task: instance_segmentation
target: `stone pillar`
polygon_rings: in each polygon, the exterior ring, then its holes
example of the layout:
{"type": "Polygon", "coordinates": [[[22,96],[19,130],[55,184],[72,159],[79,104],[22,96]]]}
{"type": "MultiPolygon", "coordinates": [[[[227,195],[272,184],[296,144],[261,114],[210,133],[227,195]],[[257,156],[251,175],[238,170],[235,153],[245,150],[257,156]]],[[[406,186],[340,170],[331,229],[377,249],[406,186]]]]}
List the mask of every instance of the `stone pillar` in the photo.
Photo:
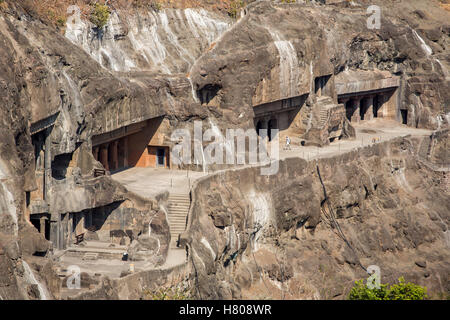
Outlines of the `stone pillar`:
{"type": "Polygon", "coordinates": [[[370,96],[368,96],[366,102],[365,114],[364,119],[367,120],[372,120],[374,116],[373,110],[373,106],[374,96],[372,95],[370,96]]]}
{"type": "Polygon", "coordinates": [[[359,122],[360,120],[360,112],[361,98],[359,97],[352,99],[353,109],[353,113],[351,118],[351,122],[359,122]]]}
{"type": "Polygon", "coordinates": [[[74,242],[73,230],[74,214],[72,213],[68,213],[68,246],[72,246],[72,245],[74,242]]]}
{"type": "Polygon", "coordinates": [[[111,143],[110,146],[112,149],[112,166],[111,170],[115,170],[118,169],[119,166],[118,161],[118,141],[116,140],[111,143]]]}
{"type": "Polygon", "coordinates": [[[50,225],[50,240],[52,243],[54,248],[55,248],[59,249],[58,245],[59,239],[58,218],[58,214],[51,214],[50,225]]]}
{"type": "Polygon", "coordinates": [[[93,155],[96,161],[97,160],[98,162],[99,158],[99,147],[97,146],[95,147],[93,147],[93,155]]]}
{"type": "Polygon", "coordinates": [[[108,154],[108,144],[107,144],[100,146],[100,161],[104,167],[106,171],[109,171],[108,154]]]}
{"type": "Polygon", "coordinates": [[[50,138],[51,128],[47,128],[45,134],[44,156],[44,194],[43,194],[45,202],[49,203],[50,192],[52,174],[51,169],[51,163],[52,159],[51,154],[51,143],[50,138]]]}
{"type": "Polygon", "coordinates": [[[123,165],[124,167],[128,167],[128,136],[127,136],[123,138],[123,143],[124,157],[124,161],[123,165]]]}
{"type": "Polygon", "coordinates": [[[317,97],[323,96],[322,95],[322,78],[319,77],[316,81],[315,85],[317,85],[316,89],[316,93],[317,97]]]}
{"type": "Polygon", "coordinates": [[[383,118],[384,108],[385,99],[385,95],[383,94],[379,94],[378,93],[377,98],[378,105],[376,106],[377,110],[377,117],[379,118],[383,118]]]}
{"type": "Polygon", "coordinates": [[[87,210],[89,211],[85,213],[85,229],[86,229],[92,226],[93,210],[95,209],[89,209],[91,210],[87,210]]]}
{"type": "Polygon", "coordinates": [[[77,223],[75,229],[75,234],[76,236],[81,234],[85,232],[85,213],[82,212],[77,214],[77,223]]]}
{"type": "Polygon", "coordinates": [[[44,237],[45,239],[45,222],[46,218],[45,217],[41,217],[40,220],[40,235],[41,233],[44,237]]]}
{"type": "Polygon", "coordinates": [[[344,105],[345,115],[346,119],[351,120],[349,119],[348,118],[347,103],[348,103],[349,99],[350,98],[338,98],[338,104],[342,104],[344,105]]]}

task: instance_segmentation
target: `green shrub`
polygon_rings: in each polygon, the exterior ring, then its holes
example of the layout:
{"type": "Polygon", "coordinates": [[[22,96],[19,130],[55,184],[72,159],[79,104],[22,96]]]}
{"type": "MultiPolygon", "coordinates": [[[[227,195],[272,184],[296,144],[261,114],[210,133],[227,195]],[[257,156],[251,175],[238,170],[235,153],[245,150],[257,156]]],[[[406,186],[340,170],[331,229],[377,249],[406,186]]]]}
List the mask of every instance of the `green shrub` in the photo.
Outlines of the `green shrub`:
{"type": "Polygon", "coordinates": [[[190,290],[186,287],[182,288],[178,287],[174,287],[170,288],[160,288],[159,290],[155,291],[147,290],[149,289],[144,290],[143,295],[144,300],[189,300],[191,299],[191,295],[190,290]]]}
{"type": "Polygon", "coordinates": [[[389,290],[388,297],[387,295],[388,300],[424,300],[427,296],[427,291],[426,287],[422,287],[411,282],[405,283],[404,277],[401,277],[398,284],[392,285],[389,290]]]}
{"type": "Polygon", "coordinates": [[[110,12],[108,6],[97,3],[94,3],[92,7],[91,13],[90,16],[90,21],[94,24],[95,24],[98,29],[102,29],[107,23],[110,15],[110,12]]]}
{"type": "Polygon", "coordinates": [[[56,22],[59,27],[64,27],[66,24],[66,18],[64,17],[59,17],[56,21],[56,22]]]}
{"type": "Polygon", "coordinates": [[[156,11],[158,12],[162,10],[162,8],[163,8],[161,3],[156,1],[151,3],[151,7],[156,11]]]}
{"type": "Polygon", "coordinates": [[[422,287],[411,282],[406,283],[403,277],[399,277],[399,283],[393,285],[388,288],[388,284],[380,284],[380,289],[371,289],[364,285],[363,280],[357,281],[356,280],[355,285],[351,290],[349,296],[349,300],[423,300],[427,298],[426,287],[422,287]]]}

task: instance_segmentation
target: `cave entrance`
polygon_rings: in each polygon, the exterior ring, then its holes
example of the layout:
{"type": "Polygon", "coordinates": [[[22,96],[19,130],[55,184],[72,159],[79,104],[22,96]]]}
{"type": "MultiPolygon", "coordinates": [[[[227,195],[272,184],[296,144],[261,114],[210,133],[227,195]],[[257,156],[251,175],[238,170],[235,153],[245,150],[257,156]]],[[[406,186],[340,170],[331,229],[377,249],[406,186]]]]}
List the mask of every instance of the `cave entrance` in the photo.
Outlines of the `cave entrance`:
{"type": "Polygon", "coordinates": [[[67,154],[63,154],[55,156],[53,161],[52,162],[51,167],[52,177],[57,180],[63,180],[66,178],[67,174],[67,170],[69,167],[70,163],[72,160],[73,154],[71,153],[65,153],[67,154]]]}
{"type": "Polygon", "coordinates": [[[315,86],[315,93],[317,96],[330,95],[330,91],[329,93],[328,90],[327,84],[329,80],[331,77],[331,75],[328,75],[324,76],[316,77],[314,82],[315,86]]]}
{"type": "Polygon", "coordinates": [[[256,127],[257,135],[260,136],[260,130],[262,129],[262,125],[261,121],[258,121],[256,125],[256,127]]]}
{"type": "Polygon", "coordinates": [[[159,167],[164,167],[166,162],[165,157],[165,149],[163,148],[156,148],[156,166],[159,167]]]}
{"type": "Polygon", "coordinates": [[[30,221],[37,231],[44,236],[46,240],[50,240],[50,222],[48,216],[45,214],[36,214],[30,216],[30,221]]]}
{"type": "Polygon", "coordinates": [[[400,110],[402,119],[402,124],[407,124],[408,114],[408,110],[406,109],[402,109],[400,110]]]}
{"type": "Polygon", "coordinates": [[[377,94],[374,98],[373,105],[373,116],[374,118],[378,118],[378,111],[380,107],[380,100],[378,95],[377,94]]]}
{"type": "Polygon", "coordinates": [[[95,159],[101,163],[105,170],[114,173],[124,170],[131,167],[163,167],[170,168],[170,150],[169,146],[159,144],[164,137],[160,130],[164,117],[157,117],[117,129],[113,131],[94,136],[92,139],[92,152],[95,159]]]}
{"type": "Polygon", "coordinates": [[[352,100],[349,100],[345,103],[346,115],[347,118],[350,122],[354,112],[353,102],[352,100]]]}

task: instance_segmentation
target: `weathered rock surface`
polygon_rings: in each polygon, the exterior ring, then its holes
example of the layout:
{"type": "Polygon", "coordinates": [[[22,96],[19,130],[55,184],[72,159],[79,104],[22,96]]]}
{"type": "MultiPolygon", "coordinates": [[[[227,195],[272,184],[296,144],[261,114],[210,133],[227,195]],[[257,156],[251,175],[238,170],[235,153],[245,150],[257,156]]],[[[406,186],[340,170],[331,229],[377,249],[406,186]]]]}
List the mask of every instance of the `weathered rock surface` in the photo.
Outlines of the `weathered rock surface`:
{"type": "MultiPolygon", "coordinates": [[[[133,233],[150,233],[154,238],[145,240],[137,250],[153,253],[160,244],[156,263],[164,262],[170,237],[167,221],[158,203],[136,198],[107,177],[93,178],[94,170],[102,167],[91,154],[91,136],[154,117],[163,117],[171,129],[191,126],[194,119],[212,121],[222,127],[254,128],[252,105],[310,92],[314,76],[326,74],[337,75],[347,69],[384,70],[401,77],[401,108],[409,110],[408,125],[443,129],[449,124],[448,55],[449,33],[448,14],[433,1],[370,1],[383,9],[381,30],[366,29],[366,6],[339,3],[332,5],[277,4],[261,1],[250,5],[245,16],[232,26],[229,17],[200,10],[134,13],[140,19],[134,19],[119,10],[113,14],[103,41],[86,42],[93,35],[89,25],[83,22],[71,29],[64,36],[22,7],[23,2],[6,0],[0,9],[0,255],[0,298],[58,298],[53,269],[25,263],[32,254],[45,254],[49,244],[33,229],[26,216],[26,193],[37,189],[35,174],[35,152],[31,139],[30,124],[56,116],[50,140],[52,160],[70,159],[63,171],[65,175],[50,191],[56,195],[50,205],[56,214],[117,205],[115,213],[134,220],[133,233]],[[156,50],[140,48],[139,43],[156,50]]],[[[207,185],[212,191],[199,196],[195,202],[189,238],[192,258],[200,273],[199,295],[203,298],[259,297],[266,294],[262,285],[255,282],[262,269],[273,282],[275,296],[288,280],[292,297],[342,297],[352,280],[363,275],[358,264],[378,263],[389,281],[409,269],[411,279],[426,284],[435,292],[448,290],[447,250],[444,241],[448,244],[448,192],[442,188],[443,175],[408,157],[412,144],[404,140],[397,145],[380,147],[361,155],[351,154],[336,162],[321,161],[320,170],[329,196],[328,200],[357,254],[332,237],[323,220],[324,199],[316,168],[299,160],[283,161],[280,174],[267,180],[251,170],[225,173],[221,182],[217,177],[199,184],[198,192],[207,185]],[[252,241],[269,254],[247,255],[252,241]],[[425,259],[427,279],[422,278],[423,269],[414,262],[425,259]],[[221,273],[224,264],[237,267],[235,272],[221,273]]],[[[439,137],[428,159],[431,163],[445,163],[448,133],[439,137]]],[[[90,297],[128,297],[134,294],[118,294],[113,282],[105,279],[103,288],[90,297]]],[[[317,102],[312,99],[302,112],[311,114],[317,102]]],[[[353,128],[344,123],[350,134],[353,128]]],[[[164,140],[171,134],[167,128],[164,140]]]]}
{"type": "Polygon", "coordinates": [[[345,299],[355,280],[368,278],[362,266],[377,265],[381,268],[382,283],[394,283],[400,276],[427,287],[430,295],[435,297],[449,291],[449,244],[447,240],[450,206],[448,190],[445,181],[446,172],[433,171],[416,160],[419,142],[405,138],[379,144],[344,155],[308,163],[300,159],[288,159],[281,162],[279,174],[267,177],[259,176],[259,169],[251,168],[225,172],[203,179],[196,187],[189,229],[183,237],[190,249],[192,265],[198,275],[196,293],[199,298],[208,299],[248,298],[329,299],[336,298],[345,299]],[[217,224],[216,214],[227,215],[227,224],[217,224]]]}

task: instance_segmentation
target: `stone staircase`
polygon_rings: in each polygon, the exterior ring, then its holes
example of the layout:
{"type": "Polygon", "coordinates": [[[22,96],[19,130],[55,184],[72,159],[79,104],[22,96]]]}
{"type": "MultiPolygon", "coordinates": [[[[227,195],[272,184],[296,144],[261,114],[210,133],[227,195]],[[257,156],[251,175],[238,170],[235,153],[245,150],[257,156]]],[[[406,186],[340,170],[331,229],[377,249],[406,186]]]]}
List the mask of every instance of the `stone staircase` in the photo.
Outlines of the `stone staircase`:
{"type": "Polygon", "coordinates": [[[431,151],[431,137],[424,137],[420,145],[418,153],[419,157],[423,158],[424,159],[428,159],[429,156],[431,151]]]}
{"type": "Polygon", "coordinates": [[[329,109],[335,106],[331,97],[326,96],[322,96],[317,98],[317,105],[319,106],[318,125],[319,128],[323,127],[326,123],[329,117],[329,109]]]}
{"type": "Polygon", "coordinates": [[[170,244],[171,248],[176,248],[180,235],[185,231],[187,223],[187,218],[189,213],[190,205],[190,197],[189,193],[185,194],[170,194],[168,200],[168,205],[169,213],[168,217],[170,229],[171,236],[171,240],[170,244]]]}

